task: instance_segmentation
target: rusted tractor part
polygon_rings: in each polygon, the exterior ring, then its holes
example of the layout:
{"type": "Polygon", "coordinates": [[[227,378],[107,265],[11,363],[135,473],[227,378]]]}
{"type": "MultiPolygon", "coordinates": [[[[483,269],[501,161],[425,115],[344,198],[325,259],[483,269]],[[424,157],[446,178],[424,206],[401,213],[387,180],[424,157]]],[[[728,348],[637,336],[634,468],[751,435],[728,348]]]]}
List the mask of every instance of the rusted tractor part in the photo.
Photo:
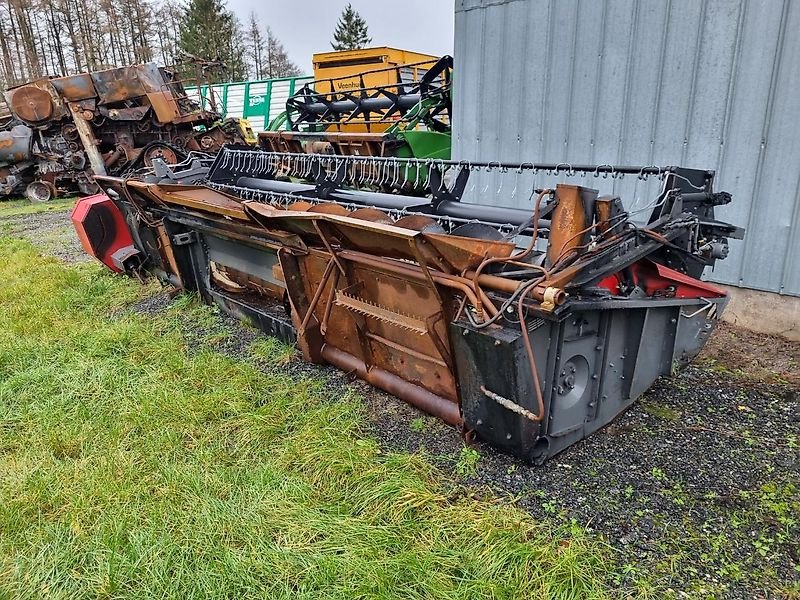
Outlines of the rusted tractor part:
{"type": "Polygon", "coordinates": [[[12,111],[17,117],[30,124],[38,124],[50,118],[53,114],[54,108],[51,96],[46,90],[34,85],[25,85],[15,91],[10,100],[9,105],[12,111]]]}
{"type": "MultiPolygon", "coordinates": [[[[325,168],[314,187],[267,178],[288,156],[232,149],[201,174],[208,186],[181,184],[181,173],[197,178],[197,166],[129,179],[99,178],[110,199],[79,202],[75,224],[88,251],[113,268],[142,276],[146,272],[180,289],[197,291],[204,299],[282,339],[297,343],[307,361],[331,364],[525,460],[540,463],[609,423],[660,377],[685,364],[699,352],[727,302],[726,292],[698,278],[721,255],[708,249],[744,232],[714,219],[714,206],[731,200],[727,194],[713,192],[713,172],[669,167],[610,167],[615,173],[653,179],[657,187],[646,225],[636,225],[615,201],[607,201],[586,182],[558,183],[530,194],[535,199],[527,210],[463,202],[452,190],[429,198],[376,193],[341,187],[334,175],[342,169],[366,173],[375,166],[370,158],[339,157],[339,165],[315,158],[325,168]]],[[[563,176],[558,165],[450,163],[437,164],[438,169],[515,176],[529,170],[563,176]]],[[[605,166],[570,166],[569,178],[591,177],[605,166]]],[[[401,162],[391,168],[410,173],[415,165],[401,162]]]]}
{"type": "Polygon", "coordinates": [[[61,127],[61,134],[64,139],[71,142],[79,140],[79,134],[77,129],[75,125],[71,123],[67,123],[61,127]]]}
{"type": "Polygon", "coordinates": [[[152,167],[154,159],[159,159],[168,164],[174,164],[178,162],[178,156],[176,150],[166,144],[156,142],[143,151],[143,162],[148,167],[152,167]]]}
{"type": "Polygon", "coordinates": [[[37,181],[46,180],[55,189],[82,193],[91,187],[86,181],[96,175],[120,175],[129,170],[152,165],[154,158],[173,164],[183,160],[188,152],[215,153],[224,143],[242,143],[246,141],[238,120],[222,119],[216,112],[209,111],[188,97],[182,84],[169,72],[152,63],[137,65],[30,82],[7,90],[5,95],[14,119],[5,125],[11,130],[0,132],[0,163],[0,167],[31,162],[0,182],[0,193],[9,193],[31,183],[31,199],[44,199],[47,189],[37,181]],[[24,126],[30,133],[28,141],[12,140],[14,130],[24,126]],[[4,140],[13,142],[12,146],[5,147],[4,140]],[[28,154],[21,151],[24,144],[28,154]]]}
{"type": "Polygon", "coordinates": [[[37,180],[29,183],[25,190],[25,195],[28,200],[35,203],[44,203],[49,201],[56,197],[57,194],[55,186],[50,182],[41,180],[37,180]]]}

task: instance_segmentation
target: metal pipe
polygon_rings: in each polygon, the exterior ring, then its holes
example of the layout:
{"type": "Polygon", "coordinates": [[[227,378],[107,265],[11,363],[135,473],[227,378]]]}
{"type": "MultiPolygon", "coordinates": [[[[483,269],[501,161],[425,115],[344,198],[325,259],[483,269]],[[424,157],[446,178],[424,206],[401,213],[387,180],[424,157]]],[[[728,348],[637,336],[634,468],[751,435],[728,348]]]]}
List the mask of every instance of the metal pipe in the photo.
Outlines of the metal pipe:
{"type": "Polygon", "coordinates": [[[113,152],[104,159],[104,164],[106,168],[110,167],[117,162],[117,160],[121,157],[123,150],[119,145],[113,152]]]}
{"type": "MultiPolygon", "coordinates": [[[[530,220],[530,211],[521,209],[481,205],[456,201],[442,201],[434,208],[429,198],[346,189],[337,189],[326,193],[325,199],[343,203],[349,203],[367,206],[373,206],[389,210],[407,210],[411,208],[420,208],[426,214],[433,216],[440,215],[465,220],[476,220],[497,225],[509,225],[518,226],[530,220]]],[[[281,181],[251,177],[241,177],[236,182],[236,186],[271,192],[293,195],[315,199],[320,197],[314,185],[281,181]]],[[[549,229],[551,224],[549,220],[539,219],[539,229],[549,229]]]]}
{"type": "Polygon", "coordinates": [[[328,262],[322,277],[318,284],[317,289],[307,310],[300,327],[300,332],[305,334],[307,327],[322,294],[324,288],[332,272],[335,265],[335,261],[333,257],[328,262]]]}
{"type": "Polygon", "coordinates": [[[537,402],[537,409],[535,415],[531,420],[535,422],[541,422],[545,416],[544,400],[534,352],[528,331],[528,326],[525,319],[524,304],[524,300],[526,296],[532,290],[528,290],[522,294],[518,302],[517,308],[517,312],[523,344],[528,358],[529,366],[532,376],[535,395],[537,402]]]}
{"type": "MultiPolygon", "coordinates": [[[[358,162],[370,163],[385,162],[397,163],[401,166],[407,164],[412,167],[419,165],[427,165],[445,167],[453,166],[465,168],[467,167],[488,169],[534,171],[550,171],[555,174],[575,172],[611,176],[615,174],[658,175],[666,175],[677,170],[678,166],[632,165],[586,164],[554,163],[514,163],[495,161],[483,161],[405,158],[395,157],[367,157],[351,155],[326,155],[323,158],[333,161],[358,162]]],[[[227,152],[234,153],[256,153],[279,158],[286,158],[288,154],[272,152],[262,152],[255,150],[244,150],[234,149],[227,152]]],[[[709,178],[714,175],[714,171],[708,170],[704,174],[709,178]]]]}
{"type": "Polygon", "coordinates": [[[415,384],[409,382],[394,374],[375,366],[367,367],[363,360],[326,343],[322,345],[321,356],[325,361],[343,371],[354,373],[361,379],[440,419],[453,426],[460,427],[463,423],[458,403],[437,395],[415,384]]]}
{"type": "MultiPolygon", "coordinates": [[[[320,115],[333,113],[337,114],[350,113],[357,109],[361,112],[376,112],[386,110],[396,106],[401,109],[407,110],[412,108],[418,104],[421,98],[420,93],[414,94],[404,94],[399,96],[394,100],[386,96],[382,96],[370,98],[362,98],[357,101],[349,99],[329,102],[313,102],[305,103],[301,101],[305,96],[291,98],[292,108],[304,112],[320,115]]],[[[308,95],[313,98],[323,94],[308,95]]]]}
{"type": "MultiPolygon", "coordinates": [[[[430,199],[396,194],[391,194],[345,189],[337,189],[326,193],[324,199],[345,203],[350,203],[368,206],[373,206],[393,210],[402,210],[410,207],[423,206],[430,206],[430,199]]],[[[319,197],[316,186],[309,184],[295,183],[252,177],[241,177],[236,181],[237,186],[271,192],[294,195],[315,199],[319,197]]]]}
{"type": "MultiPolygon", "coordinates": [[[[457,201],[446,200],[439,203],[436,208],[435,213],[456,218],[480,221],[499,225],[508,224],[518,226],[529,221],[531,217],[531,211],[527,210],[495,206],[474,204],[457,201]]],[[[549,220],[539,219],[539,229],[549,229],[551,224],[549,220]]]]}
{"type": "Polygon", "coordinates": [[[316,186],[310,184],[287,182],[273,179],[269,180],[252,177],[240,177],[237,182],[237,185],[261,190],[284,194],[294,195],[313,198],[317,197],[315,190],[316,186]]]}

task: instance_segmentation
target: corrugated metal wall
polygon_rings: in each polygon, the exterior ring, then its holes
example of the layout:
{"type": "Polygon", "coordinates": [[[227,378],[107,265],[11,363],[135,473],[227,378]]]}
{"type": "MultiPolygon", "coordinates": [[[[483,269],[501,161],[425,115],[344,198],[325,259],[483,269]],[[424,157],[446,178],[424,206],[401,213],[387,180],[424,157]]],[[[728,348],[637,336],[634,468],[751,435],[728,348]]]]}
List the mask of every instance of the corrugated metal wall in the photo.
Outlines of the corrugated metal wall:
{"type": "MultiPolygon", "coordinates": [[[[454,159],[552,162],[679,165],[718,170],[717,187],[733,193],[735,202],[717,212],[720,218],[748,228],[745,241],[731,241],[731,257],[719,263],[710,278],[724,283],[800,296],[800,1],[779,0],[456,0],[454,143],[454,159]]],[[[610,192],[611,181],[589,179],[588,185],[610,192]]],[[[528,194],[521,193],[514,203],[524,206],[528,194]]]]}

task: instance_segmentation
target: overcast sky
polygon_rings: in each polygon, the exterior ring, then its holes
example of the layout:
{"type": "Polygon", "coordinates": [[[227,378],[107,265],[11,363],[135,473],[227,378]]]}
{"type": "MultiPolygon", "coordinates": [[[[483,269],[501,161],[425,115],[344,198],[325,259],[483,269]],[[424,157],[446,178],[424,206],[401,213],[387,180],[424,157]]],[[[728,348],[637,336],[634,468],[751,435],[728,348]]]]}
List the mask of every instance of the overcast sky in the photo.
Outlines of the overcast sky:
{"type": "MultiPolygon", "coordinates": [[[[366,21],[373,46],[388,46],[436,55],[453,54],[454,0],[350,0],[353,7],[366,21]]],[[[292,60],[311,74],[311,56],[316,52],[331,51],[330,41],[337,21],[347,0],[228,0],[228,6],[244,25],[247,21],[249,13],[254,10],[266,28],[268,24],[284,45],[292,60]]]]}

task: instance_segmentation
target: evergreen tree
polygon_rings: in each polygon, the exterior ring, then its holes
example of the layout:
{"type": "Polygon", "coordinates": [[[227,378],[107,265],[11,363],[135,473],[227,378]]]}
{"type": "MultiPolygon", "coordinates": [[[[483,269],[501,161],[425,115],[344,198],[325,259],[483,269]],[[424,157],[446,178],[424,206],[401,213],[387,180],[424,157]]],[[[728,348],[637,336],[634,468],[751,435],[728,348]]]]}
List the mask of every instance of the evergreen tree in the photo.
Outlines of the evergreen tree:
{"type": "Polygon", "coordinates": [[[241,80],[246,78],[246,69],[243,55],[244,51],[240,25],[232,12],[227,9],[224,0],[190,0],[185,10],[181,27],[180,44],[181,51],[193,58],[224,65],[224,69],[205,70],[212,83],[241,80]]]}
{"type": "Polygon", "coordinates": [[[365,20],[352,7],[349,2],[338,22],[333,36],[334,40],[331,44],[332,48],[337,51],[357,49],[363,48],[373,41],[368,35],[368,29],[365,20]]]}

